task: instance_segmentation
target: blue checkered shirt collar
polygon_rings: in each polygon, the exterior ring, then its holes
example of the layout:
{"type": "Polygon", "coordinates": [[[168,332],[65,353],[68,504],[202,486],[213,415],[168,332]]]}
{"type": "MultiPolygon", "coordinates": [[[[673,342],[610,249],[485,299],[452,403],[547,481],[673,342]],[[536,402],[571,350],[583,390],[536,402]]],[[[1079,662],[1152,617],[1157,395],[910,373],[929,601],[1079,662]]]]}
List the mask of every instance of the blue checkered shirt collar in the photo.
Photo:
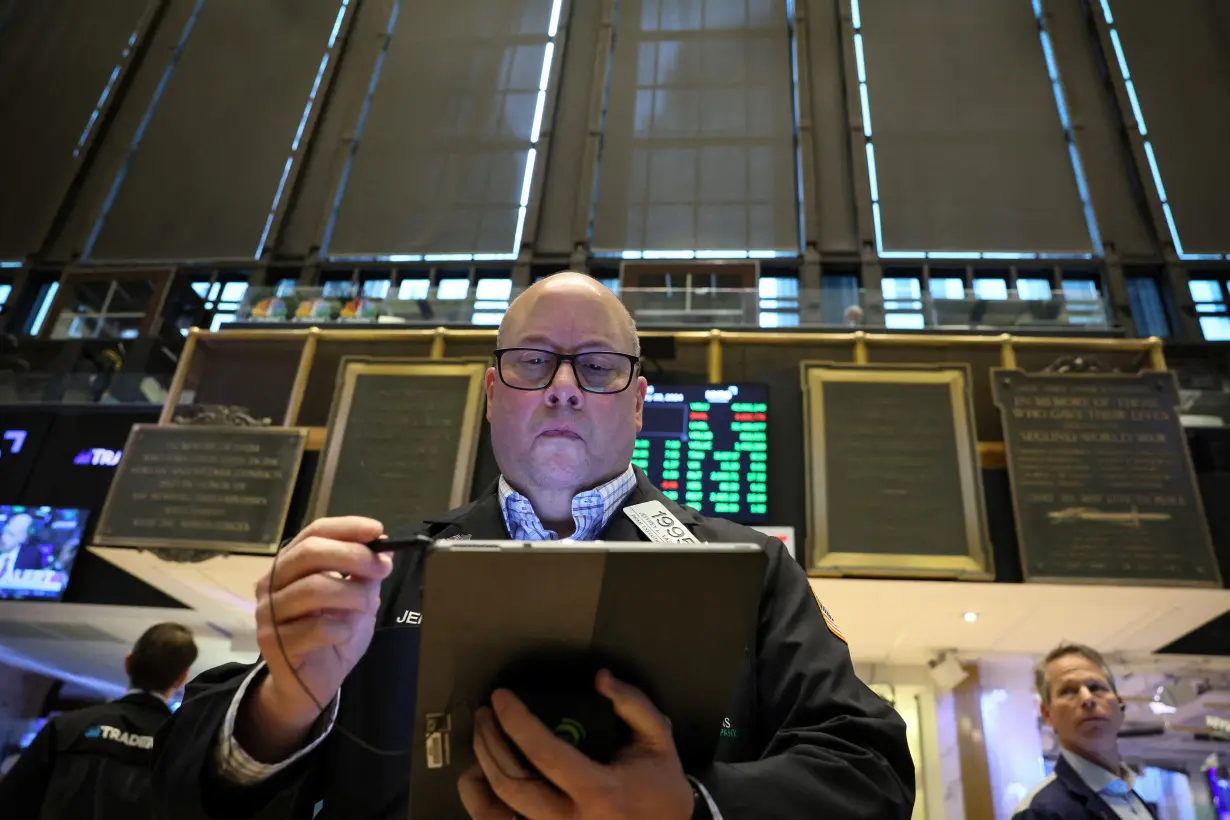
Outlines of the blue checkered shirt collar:
{"type": "MultiPolygon", "coordinates": [[[[576,530],[569,538],[578,541],[596,541],[607,524],[636,486],[636,478],[631,465],[625,471],[615,478],[595,488],[580,493],[573,498],[572,510],[576,530]]],[[[498,487],[505,524],[511,539],[522,541],[545,541],[559,539],[557,532],[546,529],[527,498],[512,488],[501,474],[498,487]]]]}

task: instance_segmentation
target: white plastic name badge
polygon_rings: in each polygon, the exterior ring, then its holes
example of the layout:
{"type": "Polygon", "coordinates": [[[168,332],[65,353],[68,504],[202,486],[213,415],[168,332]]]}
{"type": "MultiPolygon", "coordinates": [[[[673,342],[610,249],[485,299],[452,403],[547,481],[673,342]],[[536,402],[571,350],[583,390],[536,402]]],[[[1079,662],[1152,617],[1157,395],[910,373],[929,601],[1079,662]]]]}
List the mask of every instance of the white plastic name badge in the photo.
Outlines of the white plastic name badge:
{"type": "Polygon", "coordinates": [[[660,501],[655,500],[635,505],[623,507],[623,511],[650,540],[657,543],[698,543],[691,533],[660,501]]]}

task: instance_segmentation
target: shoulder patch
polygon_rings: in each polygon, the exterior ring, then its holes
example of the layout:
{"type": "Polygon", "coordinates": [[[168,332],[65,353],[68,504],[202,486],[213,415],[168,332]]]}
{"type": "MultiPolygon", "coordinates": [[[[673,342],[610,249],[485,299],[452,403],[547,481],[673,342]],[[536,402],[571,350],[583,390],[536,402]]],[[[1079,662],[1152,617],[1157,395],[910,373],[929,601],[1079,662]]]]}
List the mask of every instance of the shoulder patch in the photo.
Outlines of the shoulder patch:
{"type": "Polygon", "coordinates": [[[813,586],[812,588],[813,595],[821,612],[827,627],[833,635],[848,645],[848,640],[827,609],[820,600],[813,586]]]}

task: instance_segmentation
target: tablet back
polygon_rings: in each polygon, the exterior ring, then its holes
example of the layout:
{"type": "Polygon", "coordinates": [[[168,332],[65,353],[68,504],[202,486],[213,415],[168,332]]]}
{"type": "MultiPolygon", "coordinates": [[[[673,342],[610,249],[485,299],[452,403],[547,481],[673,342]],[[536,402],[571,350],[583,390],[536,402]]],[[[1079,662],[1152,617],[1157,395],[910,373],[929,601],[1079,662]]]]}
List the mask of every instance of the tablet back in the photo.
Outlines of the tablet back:
{"type": "Polygon", "coordinates": [[[643,686],[669,719],[685,770],[697,770],[713,759],[723,717],[727,715],[756,624],[767,558],[759,544],[549,543],[441,542],[429,550],[426,563],[409,815],[412,820],[467,820],[457,793],[457,778],[473,764],[473,715],[503,670],[532,650],[588,651],[612,661],[643,686]]]}

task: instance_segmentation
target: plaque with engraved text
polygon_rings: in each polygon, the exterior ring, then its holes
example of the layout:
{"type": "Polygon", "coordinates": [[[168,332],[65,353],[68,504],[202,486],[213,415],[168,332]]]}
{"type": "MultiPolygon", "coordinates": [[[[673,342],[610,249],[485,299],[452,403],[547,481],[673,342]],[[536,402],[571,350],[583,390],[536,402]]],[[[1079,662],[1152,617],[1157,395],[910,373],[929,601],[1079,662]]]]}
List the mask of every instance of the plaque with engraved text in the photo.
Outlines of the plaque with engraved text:
{"type": "Polygon", "coordinates": [[[1026,581],[1222,586],[1208,528],[1179,417],[1177,387],[1172,373],[1145,372],[1134,375],[1102,374],[1031,374],[1015,370],[995,369],[992,374],[993,395],[1001,411],[1018,535],[1026,581]]]}
{"type": "Polygon", "coordinates": [[[137,424],[132,428],[92,542],[105,546],[208,549],[236,552],[273,552],[279,545],[307,434],[300,429],[137,424]]]}
{"type": "Polygon", "coordinates": [[[311,518],[357,514],[379,520],[389,529],[416,522],[430,515],[443,513],[468,501],[482,417],[484,362],[423,361],[412,363],[382,363],[376,359],[343,362],[311,503],[311,518]]]}
{"type": "Polygon", "coordinates": [[[811,544],[810,570],[816,574],[883,575],[985,579],[992,575],[977,448],[972,426],[968,371],[964,365],[910,366],[857,366],[803,364],[808,441],[809,529],[811,544]]]}

